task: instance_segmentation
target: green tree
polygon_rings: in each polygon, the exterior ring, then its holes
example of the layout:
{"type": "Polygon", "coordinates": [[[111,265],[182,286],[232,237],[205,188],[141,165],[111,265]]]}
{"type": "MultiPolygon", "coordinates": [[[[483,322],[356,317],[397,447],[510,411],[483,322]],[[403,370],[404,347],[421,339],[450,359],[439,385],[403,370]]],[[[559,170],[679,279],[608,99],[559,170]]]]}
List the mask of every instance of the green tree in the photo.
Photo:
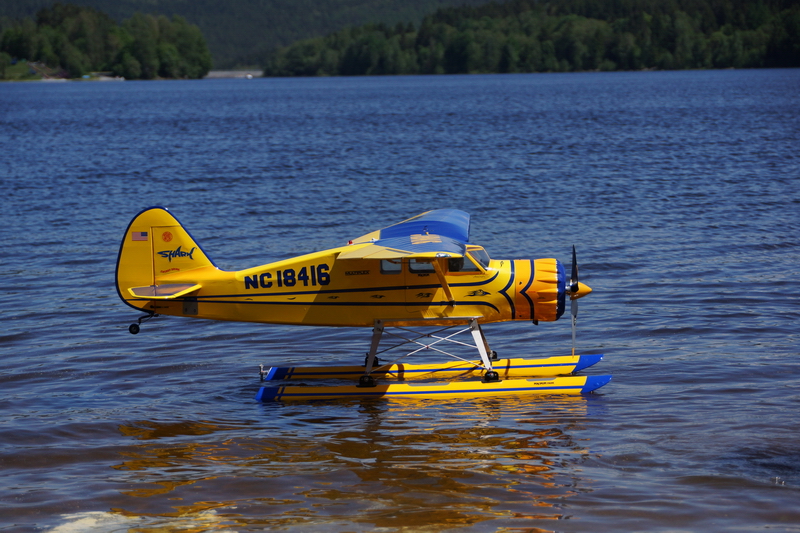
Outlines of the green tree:
{"type": "Polygon", "coordinates": [[[36,21],[25,19],[14,24],[4,30],[0,39],[0,49],[13,57],[43,62],[50,67],[60,69],[67,75],[77,77],[88,72],[110,70],[129,79],[164,77],[200,78],[211,68],[211,58],[204,39],[198,28],[178,16],[170,20],[165,17],[137,14],[119,26],[109,16],[90,8],[57,3],[50,8],[41,9],[36,16],[36,21]]]}
{"type": "Polygon", "coordinates": [[[561,0],[557,3],[531,0],[512,0],[507,2],[442,9],[424,19],[418,31],[403,25],[368,25],[340,31],[320,39],[299,42],[277,52],[265,71],[266,75],[442,73],[566,71],[573,70],[615,70],[789,66],[800,66],[800,8],[789,0],[668,0],[664,2],[649,0],[561,0]]]}
{"type": "Polygon", "coordinates": [[[519,44],[513,36],[507,40],[502,49],[500,60],[498,67],[498,72],[505,73],[511,73],[518,72],[519,70],[520,59],[519,44]]]}
{"type": "Polygon", "coordinates": [[[158,57],[158,24],[156,19],[149,15],[144,15],[137,13],[123,23],[123,28],[131,35],[132,39],[126,51],[139,62],[141,70],[140,77],[144,79],[154,79],[157,75],[159,70],[160,64],[158,57]]]}
{"type": "Polygon", "coordinates": [[[177,77],[183,77],[198,79],[206,75],[212,66],[212,58],[203,35],[198,27],[189,23],[182,17],[175,15],[170,22],[164,19],[166,27],[162,32],[169,36],[169,44],[173,45],[176,53],[180,60],[180,69],[177,77]]]}
{"type": "Polygon", "coordinates": [[[800,67],[800,6],[795,5],[790,9],[785,10],[773,19],[773,31],[768,42],[766,52],[767,59],[765,66],[774,67],[800,67]]]}
{"type": "Polygon", "coordinates": [[[15,58],[20,59],[35,59],[38,39],[36,25],[32,19],[25,19],[19,23],[12,26],[4,31],[0,45],[3,51],[15,58]]]}
{"type": "Polygon", "coordinates": [[[560,66],[556,54],[556,49],[552,40],[548,39],[541,43],[541,50],[542,58],[540,67],[541,71],[552,72],[556,72],[560,70],[560,66]]]}
{"type": "Polygon", "coordinates": [[[185,64],[178,51],[175,45],[169,42],[162,42],[157,45],[157,52],[159,68],[158,75],[165,78],[180,78],[185,76],[185,64]]]}
{"type": "Polygon", "coordinates": [[[0,79],[5,79],[7,67],[10,65],[12,58],[8,53],[4,52],[0,52],[0,79]]]}
{"type": "Polygon", "coordinates": [[[567,70],[582,70],[585,58],[588,60],[588,47],[583,43],[575,29],[576,20],[572,19],[566,21],[559,32],[554,44],[556,57],[560,61],[565,61],[569,65],[567,70]]]}
{"type": "Polygon", "coordinates": [[[385,53],[387,45],[385,37],[382,32],[370,31],[352,41],[345,49],[342,57],[340,70],[343,75],[356,75],[385,74],[384,70],[385,66],[382,60],[385,53]]]}
{"type": "Polygon", "coordinates": [[[142,70],[140,62],[128,52],[124,51],[121,55],[118,62],[113,67],[114,74],[121,76],[127,79],[139,79],[142,74],[142,70]]]}

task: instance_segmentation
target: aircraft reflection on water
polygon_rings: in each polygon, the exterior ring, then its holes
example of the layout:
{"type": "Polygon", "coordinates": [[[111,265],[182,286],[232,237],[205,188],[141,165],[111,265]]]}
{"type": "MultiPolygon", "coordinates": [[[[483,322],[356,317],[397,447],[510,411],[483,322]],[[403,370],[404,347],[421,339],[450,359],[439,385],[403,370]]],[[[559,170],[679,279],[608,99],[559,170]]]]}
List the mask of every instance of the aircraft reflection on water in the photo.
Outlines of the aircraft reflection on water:
{"type": "Polygon", "coordinates": [[[120,491],[119,514],[165,519],[205,515],[210,511],[230,526],[286,527],[307,524],[313,527],[342,522],[366,524],[370,527],[396,527],[399,515],[405,527],[451,527],[500,520],[519,526],[519,521],[561,518],[566,499],[580,491],[588,491],[577,470],[589,452],[583,439],[576,438],[587,415],[587,400],[580,396],[552,398],[524,404],[506,399],[463,402],[402,402],[378,403],[367,400],[351,400],[344,410],[358,409],[358,416],[348,416],[331,403],[320,407],[337,413],[314,413],[314,417],[332,415],[328,431],[305,436],[293,416],[292,428],[270,427],[269,437],[258,431],[263,422],[204,421],[171,423],[143,421],[120,426],[120,433],[142,443],[124,451],[124,460],[114,467],[131,487],[120,491]]]}

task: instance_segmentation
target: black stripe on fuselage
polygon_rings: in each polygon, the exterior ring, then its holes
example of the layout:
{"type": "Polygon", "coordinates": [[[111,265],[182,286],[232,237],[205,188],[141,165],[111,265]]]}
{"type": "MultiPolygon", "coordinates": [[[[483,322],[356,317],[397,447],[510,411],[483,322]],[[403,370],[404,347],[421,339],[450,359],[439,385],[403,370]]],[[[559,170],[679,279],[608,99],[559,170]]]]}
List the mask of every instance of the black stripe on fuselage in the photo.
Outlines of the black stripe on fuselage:
{"type": "Polygon", "coordinates": [[[534,316],[534,304],[527,292],[531,285],[535,277],[534,264],[532,260],[528,260],[530,263],[530,268],[531,274],[527,284],[522,289],[520,292],[528,302],[530,307],[530,317],[533,318],[534,316]]]}
{"type": "MultiPolygon", "coordinates": [[[[482,301],[458,301],[452,302],[448,301],[428,302],[335,302],[281,301],[256,301],[226,300],[204,300],[203,303],[207,303],[233,305],[272,305],[287,306],[328,307],[333,306],[348,307],[445,307],[463,305],[475,305],[488,307],[499,313],[499,309],[493,303],[482,301]]],[[[177,298],[170,301],[182,302],[188,299],[177,298]]],[[[150,301],[146,299],[129,299],[129,301],[150,301]]]]}
{"type": "MultiPolygon", "coordinates": [[[[201,295],[195,296],[198,300],[202,299],[223,298],[244,298],[274,296],[289,296],[322,295],[355,293],[397,291],[400,290],[412,290],[437,289],[443,286],[438,283],[433,284],[389,286],[381,287],[368,287],[337,289],[302,290],[273,292],[256,292],[240,294],[212,295],[201,295]]],[[[448,285],[451,287],[474,287],[489,284],[495,280],[499,273],[495,273],[490,279],[476,282],[454,283],[448,285]]],[[[512,262],[511,279],[509,283],[513,282],[513,264],[512,262]]]]}
{"type": "Polygon", "coordinates": [[[509,280],[507,284],[504,288],[499,291],[499,294],[503,295],[506,299],[510,307],[512,319],[516,317],[515,310],[514,299],[507,294],[508,290],[512,287],[515,279],[515,264],[512,259],[510,262],[510,275],[509,280]]]}

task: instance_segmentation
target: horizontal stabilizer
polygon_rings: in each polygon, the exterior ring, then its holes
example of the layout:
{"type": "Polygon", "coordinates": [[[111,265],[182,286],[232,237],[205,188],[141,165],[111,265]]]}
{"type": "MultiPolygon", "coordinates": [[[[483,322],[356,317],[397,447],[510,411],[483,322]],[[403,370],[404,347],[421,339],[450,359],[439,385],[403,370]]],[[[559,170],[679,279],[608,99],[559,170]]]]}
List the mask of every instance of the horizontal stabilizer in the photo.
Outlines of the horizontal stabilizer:
{"type": "Polygon", "coordinates": [[[128,289],[131,295],[138,298],[157,299],[172,299],[184,296],[200,289],[202,285],[198,284],[165,284],[163,285],[153,285],[141,287],[134,287],[128,289]]]}

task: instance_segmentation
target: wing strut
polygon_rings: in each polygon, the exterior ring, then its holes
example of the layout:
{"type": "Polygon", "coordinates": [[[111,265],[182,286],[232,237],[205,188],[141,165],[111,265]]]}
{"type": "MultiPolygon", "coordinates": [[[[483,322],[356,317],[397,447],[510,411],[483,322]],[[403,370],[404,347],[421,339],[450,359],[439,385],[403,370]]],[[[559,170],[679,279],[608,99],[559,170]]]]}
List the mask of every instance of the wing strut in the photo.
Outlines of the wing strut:
{"type": "Polygon", "coordinates": [[[455,306],[455,300],[452,293],[448,283],[447,283],[442,263],[446,258],[437,258],[432,261],[434,269],[439,281],[441,284],[446,296],[448,301],[451,306],[455,306]]]}

